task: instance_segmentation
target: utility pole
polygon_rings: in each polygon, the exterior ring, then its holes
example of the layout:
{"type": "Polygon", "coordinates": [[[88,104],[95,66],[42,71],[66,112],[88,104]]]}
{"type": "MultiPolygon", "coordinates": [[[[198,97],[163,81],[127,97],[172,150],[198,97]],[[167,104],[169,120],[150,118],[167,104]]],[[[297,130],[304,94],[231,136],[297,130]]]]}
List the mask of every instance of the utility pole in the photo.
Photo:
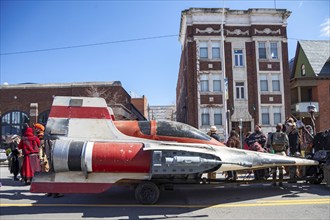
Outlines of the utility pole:
{"type": "Polygon", "coordinates": [[[222,57],[221,65],[222,67],[222,74],[223,78],[222,82],[224,91],[223,96],[223,111],[225,116],[224,125],[224,133],[225,141],[227,141],[228,133],[228,120],[230,116],[230,112],[228,115],[227,110],[227,105],[228,87],[228,79],[226,78],[225,63],[225,55],[224,30],[224,17],[225,11],[224,4],[224,0],[223,1],[222,15],[221,22],[221,39],[222,57]]]}

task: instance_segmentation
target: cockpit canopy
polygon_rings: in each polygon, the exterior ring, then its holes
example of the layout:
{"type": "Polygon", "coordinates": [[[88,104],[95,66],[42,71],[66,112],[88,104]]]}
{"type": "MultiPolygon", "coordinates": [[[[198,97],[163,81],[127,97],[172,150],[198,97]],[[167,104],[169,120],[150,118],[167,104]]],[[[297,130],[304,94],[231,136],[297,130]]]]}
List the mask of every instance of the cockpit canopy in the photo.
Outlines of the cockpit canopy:
{"type": "MultiPolygon", "coordinates": [[[[160,136],[179,137],[196,139],[208,141],[212,139],[208,135],[189,125],[178,122],[173,121],[157,120],[157,124],[156,135],[160,136]]],[[[150,121],[139,121],[138,123],[140,129],[142,133],[146,135],[150,135],[151,133],[151,126],[150,121]]]]}

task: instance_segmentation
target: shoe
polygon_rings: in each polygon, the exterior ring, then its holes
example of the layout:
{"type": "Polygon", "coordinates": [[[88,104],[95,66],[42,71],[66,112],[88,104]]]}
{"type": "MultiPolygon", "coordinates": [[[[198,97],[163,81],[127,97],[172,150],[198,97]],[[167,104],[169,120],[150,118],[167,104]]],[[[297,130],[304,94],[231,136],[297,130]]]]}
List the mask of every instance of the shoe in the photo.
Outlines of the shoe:
{"type": "Polygon", "coordinates": [[[46,196],[49,197],[53,195],[52,193],[47,193],[46,196]]]}
{"type": "Polygon", "coordinates": [[[59,193],[55,193],[53,196],[53,198],[59,198],[64,196],[64,195],[59,193]]]}
{"type": "Polygon", "coordinates": [[[15,181],[19,181],[20,180],[16,177],[15,176],[13,180],[15,181]]]}

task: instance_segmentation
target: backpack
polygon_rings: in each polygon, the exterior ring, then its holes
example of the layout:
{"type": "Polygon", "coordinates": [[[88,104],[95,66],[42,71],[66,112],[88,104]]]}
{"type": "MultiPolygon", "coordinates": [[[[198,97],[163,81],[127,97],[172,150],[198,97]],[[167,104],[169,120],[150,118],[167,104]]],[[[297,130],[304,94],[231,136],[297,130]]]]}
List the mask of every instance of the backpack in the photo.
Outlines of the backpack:
{"type": "Polygon", "coordinates": [[[272,143],[271,141],[272,146],[275,151],[281,151],[285,150],[285,145],[287,144],[286,139],[286,134],[281,132],[274,132],[272,135],[272,143]]]}

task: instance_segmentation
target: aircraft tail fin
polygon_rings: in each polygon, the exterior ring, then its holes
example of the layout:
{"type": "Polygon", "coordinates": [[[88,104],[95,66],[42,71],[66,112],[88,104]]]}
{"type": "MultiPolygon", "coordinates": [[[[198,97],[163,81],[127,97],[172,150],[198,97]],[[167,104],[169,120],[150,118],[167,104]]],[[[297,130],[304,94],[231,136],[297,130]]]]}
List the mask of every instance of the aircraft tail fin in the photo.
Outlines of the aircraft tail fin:
{"type": "Polygon", "coordinates": [[[103,98],[91,97],[74,97],[56,96],[53,101],[46,127],[46,134],[47,134],[53,137],[62,137],[83,138],[111,139],[115,139],[122,134],[117,130],[113,123],[114,117],[112,110],[107,105],[103,98]]]}

